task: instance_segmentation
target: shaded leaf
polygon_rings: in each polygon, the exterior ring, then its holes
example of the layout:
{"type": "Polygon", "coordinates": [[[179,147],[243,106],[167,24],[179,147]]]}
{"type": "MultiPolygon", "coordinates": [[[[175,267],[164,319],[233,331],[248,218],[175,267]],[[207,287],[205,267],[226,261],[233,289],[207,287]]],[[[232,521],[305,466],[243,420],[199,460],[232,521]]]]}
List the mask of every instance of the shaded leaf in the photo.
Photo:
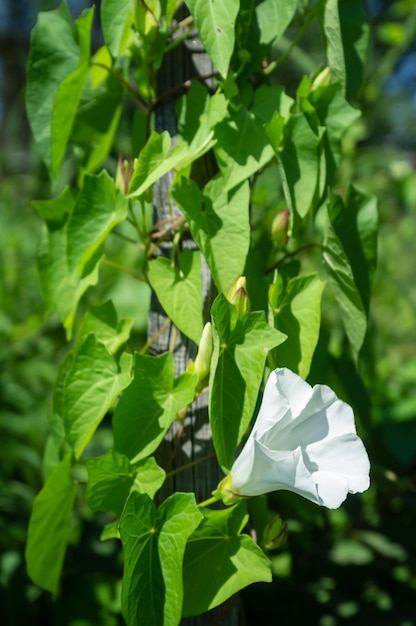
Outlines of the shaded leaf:
{"type": "Polygon", "coordinates": [[[180,623],[183,595],[182,570],[183,557],[188,537],[200,522],[202,516],[197,507],[193,494],[176,493],[165,500],[158,511],[150,498],[146,495],[133,492],[126,503],[119,526],[124,555],[124,567],[122,593],[122,612],[128,626],[135,626],[143,621],[145,615],[146,626],[158,626],[165,624],[175,626],[180,623]]]}
{"type": "Polygon", "coordinates": [[[99,262],[101,258],[101,251],[98,247],[81,274],[76,268],[71,272],[67,252],[68,243],[67,230],[67,224],[75,203],[73,191],[66,187],[60,196],[52,200],[32,202],[33,206],[46,222],[46,227],[38,253],[38,265],[42,294],[49,308],[54,308],[67,331],[67,337],[71,336],[73,322],[78,303],[82,296],[89,287],[97,282],[99,262]]]}
{"type": "Polygon", "coordinates": [[[329,282],[332,288],[340,310],[341,316],[351,347],[354,358],[356,361],[364,339],[366,331],[371,282],[376,260],[377,231],[378,219],[375,199],[359,192],[351,187],[347,195],[345,205],[340,197],[333,196],[328,209],[329,221],[323,257],[327,268],[329,282]]]}
{"type": "Polygon", "coordinates": [[[319,338],[321,314],[321,300],[325,282],[321,281],[317,274],[292,278],[283,288],[281,276],[278,276],[276,283],[270,288],[270,300],[274,316],[276,328],[287,335],[287,339],[284,343],[273,350],[270,355],[270,366],[273,370],[278,367],[287,367],[305,379],[307,378],[316,346],[319,338]]]}
{"type": "Polygon", "coordinates": [[[321,137],[314,133],[305,116],[300,114],[292,115],[283,124],[281,115],[276,113],[271,122],[266,125],[266,131],[277,155],[280,167],[285,198],[290,208],[302,219],[306,216],[312,204],[319,178],[320,160],[320,149],[321,137]]]}
{"type": "MultiPolygon", "coordinates": [[[[90,74],[80,99],[71,134],[71,143],[76,146],[76,156],[80,166],[79,179],[82,183],[84,173],[93,173],[103,162],[111,150],[121,114],[124,93],[122,85],[109,71],[93,64],[90,69],[90,74]]],[[[92,59],[92,63],[99,63],[111,69],[111,58],[106,47],[101,47],[92,59]]]]}
{"type": "Polygon", "coordinates": [[[57,9],[39,14],[38,21],[32,32],[27,74],[26,103],[28,117],[39,152],[50,172],[56,174],[68,139],[77,103],[76,92],[83,83],[88,69],[89,43],[89,29],[91,25],[93,10],[87,11],[77,22],[79,33],[75,30],[65,1],[57,9]],[[60,87],[67,78],[75,89],[68,102],[61,100],[69,85],[60,87]],[[63,123],[62,134],[57,126],[59,118],[63,123]],[[59,104],[54,101],[60,88],[59,104]],[[64,112],[68,115],[67,119],[61,119],[64,112]],[[62,146],[58,147],[58,135],[62,146]]]}
{"type": "Polygon", "coordinates": [[[339,81],[343,86],[346,97],[350,99],[355,96],[363,78],[364,64],[369,41],[369,26],[364,6],[361,0],[326,0],[324,14],[324,29],[327,45],[327,55],[330,69],[334,81],[339,81]]]}
{"type": "Polygon", "coordinates": [[[201,614],[224,602],[241,589],[255,582],[271,582],[271,562],[247,534],[239,534],[248,521],[245,504],[240,505],[222,510],[203,510],[204,519],[188,540],[184,560],[184,592],[183,615],[188,616],[201,614]]]}
{"type": "Polygon", "coordinates": [[[71,476],[71,463],[72,455],[68,454],[51,472],[45,484],[34,500],[28,531],[28,536],[25,554],[28,573],[34,583],[56,595],[59,585],[59,581],[64,559],[68,534],[76,488],[71,476]]]}

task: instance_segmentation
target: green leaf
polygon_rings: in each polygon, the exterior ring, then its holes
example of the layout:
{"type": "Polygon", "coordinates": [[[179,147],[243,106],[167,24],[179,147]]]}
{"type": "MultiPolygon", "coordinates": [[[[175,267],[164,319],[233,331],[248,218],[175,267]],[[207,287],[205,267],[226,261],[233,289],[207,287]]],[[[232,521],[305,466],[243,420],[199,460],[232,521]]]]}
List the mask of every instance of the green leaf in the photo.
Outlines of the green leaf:
{"type": "Polygon", "coordinates": [[[71,454],[68,454],[51,472],[45,484],[34,500],[28,531],[28,536],[25,554],[28,573],[34,583],[56,595],[58,590],[60,576],[64,559],[76,488],[71,476],[71,454]]]}
{"type": "Polygon", "coordinates": [[[63,393],[63,419],[68,440],[72,447],[76,458],[80,457],[98,425],[122,390],[129,384],[131,364],[128,353],[123,355],[119,365],[102,343],[98,342],[95,336],[91,334],[79,347],[76,351],[65,378],[63,393]]]}
{"type": "Polygon", "coordinates": [[[339,81],[343,86],[345,95],[349,99],[354,97],[362,81],[366,54],[369,41],[369,25],[362,0],[327,0],[325,4],[324,17],[324,29],[327,45],[327,55],[333,81],[339,81]]]}
{"type": "MultiPolygon", "coordinates": [[[[76,149],[75,153],[80,166],[79,179],[82,183],[85,173],[93,173],[103,162],[111,150],[121,114],[124,91],[122,85],[109,71],[95,65],[91,65],[90,74],[80,99],[73,126],[70,140],[76,149]]],[[[106,47],[101,47],[93,57],[93,63],[100,63],[111,69],[111,58],[106,47]]]]}
{"type": "Polygon", "coordinates": [[[307,378],[319,336],[321,315],[321,302],[322,294],[325,284],[316,273],[308,276],[295,277],[288,281],[287,285],[283,288],[281,275],[278,276],[276,283],[270,287],[270,300],[274,316],[276,328],[287,335],[287,340],[271,352],[269,362],[271,368],[282,367],[287,367],[305,379],[307,378]]]}
{"type": "Polygon", "coordinates": [[[98,176],[86,175],[83,187],[77,199],[73,210],[69,218],[67,230],[68,244],[67,250],[69,271],[83,275],[86,266],[113,228],[127,216],[127,199],[120,193],[116,192],[113,179],[103,170],[98,176]]]}
{"type": "Polygon", "coordinates": [[[226,182],[225,190],[229,190],[241,183],[267,164],[273,156],[273,150],[264,131],[263,124],[254,114],[245,108],[233,111],[230,117],[217,125],[215,131],[215,135],[218,141],[214,149],[220,169],[226,182]]]}
{"type": "Polygon", "coordinates": [[[171,160],[167,166],[165,165],[171,146],[171,139],[168,132],[164,131],[160,134],[153,130],[137,161],[130,184],[129,191],[130,195],[135,196],[140,196],[157,180],[171,169],[171,160]]]}
{"type": "Polygon", "coordinates": [[[185,373],[174,379],[174,361],[171,353],[166,353],[158,357],[135,354],[134,377],[130,385],[124,392],[116,408],[113,419],[114,443],[115,450],[126,455],[131,460],[140,460],[153,453],[163,438],[174,419],[180,409],[193,401],[196,386],[198,379],[197,375],[185,373]]]}
{"type": "Polygon", "coordinates": [[[122,591],[122,612],[128,626],[136,626],[145,620],[146,626],[159,626],[163,625],[176,626],[180,623],[183,596],[182,565],[187,539],[202,519],[193,494],[176,493],[167,499],[158,510],[147,495],[133,492],[126,503],[119,526],[124,555],[124,567],[122,591]]]}
{"type": "Polygon", "coordinates": [[[363,194],[351,187],[347,195],[345,206],[340,197],[332,196],[328,210],[329,222],[325,245],[324,259],[327,269],[329,281],[340,309],[341,317],[356,361],[364,339],[367,323],[371,283],[376,261],[377,231],[377,211],[374,197],[363,194]]]}
{"type": "MultiPolygon", "coordinates": [[[[74,72],[76,73],[81,61],[81,51],[78,41],[77,33],[74,28],[66,3],[63,2],[60,7],[52,11],[39,14],[38,21],[32,33],[28,64],[26,94],[26,106],[29,120],[40,155],[51,173],[52,171],[52,144],[51,140],[52,124],[52,115],[55,97],[59,87],[65,79],[74,72]]],[[[83,36],[82,41],[84,48],[82,54],[82,67],[84,67],[87,54],[85,38],[85,26],[89,25],[92,14],[91,10],[78,21],[79,28],[83,36]]],[[[65,122],[65,130],[61,139],[64,150],[68,137],[64,133],[69,131],[65,122]]],[[[71,98],[74,109],[69,112],[72,119],[77,102],[71,98]]],[[[83,76],[79,76],[80,82],[83,76]]]]}
{"type": "Polygon", "coordinates": [[[102,457],[87,459],[88,480],[87,489],[87,501],[91,511],[106,511],[121,515],[126,500],[130,492],[134,490],[140,493],[145,493],[152,499],[165,480],[165,471],[159,467],[153,457],[141,461],[135,464],[131,464],[127,457],[112,449],[102,457]]]}
{"type": "Polygon", "coordinates": [[[132,21],[131,6],[131,0],[102,0],[100,13],[102,29],[105,42],[112,56],[117,57],[123,51],[124,45],[128,35],[132,21]]]}
{"type": "Polygon", "coordinates": [[[74,206],[74,194],[69,188],[65,188],[60,196],[52,200],[32,202],[33,206],[46,222],[46,228],[38,255],[38,264],[42,293],[49,307],[54,307],[58,315],[66,328],[68,337],[71,335],[73,322],[78,302],[89,286],[97,283],[99,263],[101,256],[101,252],[98,248],[85,266],[82,275],[76,267],[72,272],[69,267],[67,227],[69,218],[74,206]]]}
{"type": "Polygon", "coordinates": [[[261,62],[268,57],[273,44],[280,39],[295,13],[298,0],[289,0],[279,3],[274,0],[239,0],[240,6],[237,18],[236,29],[236,42],[231,66],[236,70],[239,85],[244,85],[244,82],[258,72],[258,68],[261,62]]]}
{"type": "Polygon", "coordinates": [[[265,44],[268,48],[274,41],[278,41],[283,34],[290,23],[296,11],[298,0],[287,0],[279,4],[272,0],[264,0],[257,4],[255,9],[260,35],[260,43],[265,44]]]}
{"type": "Polygon", "coordinates": [[[57,177],[63,160],[75,116],[78,103],[89,71],[90,55],[90,45],[91,31],[94,9],[84,10],[83,15],[75,21],[78,32],[78,43],[80,47],[80,54],[79,65],[72,73],[65,77],[59,85],[53,102],[51,132],[51,171],[53,178],[57,177]]]}
{"type": "Polygon", "coordinates": [[[201,256],[199,251],[193,252],[184,248],[178,255],[178,267],[170,259],[159,257],[149,262],[148,271],[148,279],[162,306],[173,323],[179,330],[198,345],[203,330],[201,268],[201,256]]]}
{"type": "Polygon", "coordinates": [[[183,613],[185,617],[203,613],[219,605],[243,588],[255,582],[271,582],[272,577],[270,561],[248,535],[239,533],[248,521],[245,504],[241,504],[224,510],[203,510],[204,518],[202,522],[190,537],[185,552],[183,576],[184,580],[184,594],[183,613]]]}
{"type": "Polygon", "coordinates": [[[96,337],[112,355],[123,345],[129,340],[131,328],[133,323],[133,319],[126,319],[118,320],[116,310],[112,302],[108,301],[102,305],[95,307],[90,307],[83,319],[82,325],[78,337],[78,344],[83,343],[89,334],[93,333],[96,337]]]}
{"type": "Polygon", "coordinates": [[[369,311],[371,291],[371,285],[377,261],[377,243],[378,221],[377,200],[375,196],[363,193],[352,186],[348,190],[344,204],[340,197],[334,196],[329,206],[329,215],[332,227],[341,243],[352,269],[354,279],[367,315],[369,311]]]}
{"type": "Polygon", "coordinates": [[[281,115],[278,112],[266,126],[266,131],[277,155],[280,167],[285,198],[290,208],[302,219],[306,216],[312,204],[319,177],[320,153],[321,137],[315,134],[304,115],[299,114],[293,115],[283,124],[281,115]]]}
{"type": "Polygon", "coordinates": [[[214,347],[211,365],[209,410],[213,441],[219,462],[225,472],[231,467],[236,449],[253,416],[260,385],[263,376],[264,366],[268,351],[283,342],[286,336],[266,323],[264,312],[254,312],[246,314],[238,320],[236,308],[227,301],[224,295],[220,294],[215,301],[211,310],[214,334],[214,347]]]}
{"type": "Polygon", "coordinates": [[[234,47],[235,37],[235,22],[239,8],[239,0],[227,0],[227,2],[218,2],[214,0],[185,0],[193,17],[203,45],[220,74],[225,77],[227,75],[229,64],[234,47]]]}
{"type": "Polygon", "coordinates": [[[216,286],[220,292],[227,292],[236,278],[243,273],[250,242],[249,207],[249,186],[247,180],[227,193],[224,188],[224,181],[222,177],[217,177],[209,182],[205,187],[203,197],[198,186],[192,179],[180,178],[175,185],[172,197],[182,210],[188,222],[193,237],[200,248],[211,270],[216,286]]]}
{"type": "Polygon", "coordinates": [[[224,117],[226,109],[226,100],[223,94],[218,93],[210,97],[207,90],[200,85],[192,83],[191,88],[181,102],[178,123],[178,140],[175,146],[171,148],[171,139],[167,130],[159,134],[153,131],[137,160],[129,188],[129,197],[137,197],[141,195],[162,176],[172,170],[180,171],[211,149],[215,142],[212,128],[224,117]]]}

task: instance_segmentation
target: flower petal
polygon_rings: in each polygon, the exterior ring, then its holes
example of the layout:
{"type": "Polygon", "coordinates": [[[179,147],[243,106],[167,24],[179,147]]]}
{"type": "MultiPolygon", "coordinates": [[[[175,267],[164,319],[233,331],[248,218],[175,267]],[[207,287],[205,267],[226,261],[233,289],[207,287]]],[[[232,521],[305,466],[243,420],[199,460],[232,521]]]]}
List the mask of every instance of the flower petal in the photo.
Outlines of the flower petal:
{"type": "Polygon", "coordinates": [[[286,368],[278,368],[271,373],[267,381],[260,410],[255,424],[253,428],[253,437],[258,433],[263,435],[272,429],[274,430],[279,422],[279,429],[284,426],[291,424],[293,417],[299,414],[306,406],[312,394],[312,388],[298,376],[286,368]]]}
{"type": "Polygon", "coordinates": [[[339,506],[346,497],[348,492],[353,493],[366,491],[370,484],[369,475],[370,465],[368,455],[362,442],[357,435],[350,433],[328,441],[322,441],[307,447],[304,453],[305,462],[317,484],[318,492],[324,505],[333,508],[339,506]],[[332,493],[338,484],[339,496],[332,493]],[[341,495],[345,492],[344,498],[341,495]]]}
{"type": "Polygon", "coordinates": [[[274,451],[253,438],[249,438],[242,452],[233,465],[231,472],[231,482],[234,490],[242,495],[249,496],[254,496],[277,490],[290,490],[316,503],[320,503],[315,481],[305,465],[300,447],[292,451],[274,451]]]}
{"type": "Polygon", "coordinates": [[[312,501],[330,508],[336,508],[344,501],[348,493],[362,492],[369,487],[369,460],[364,445],[356,433],[353,411],[349,405],[339,399],[331,389],[324,385],[316,385],[313,389],[298,376],[289,370],[282,368],[272,372],[267,383],[258,417],[244,448],[234,463],[230,475],[233,490],[244,496],[254,496],[277,490],[285,489],[295,492],[312,501]]]}

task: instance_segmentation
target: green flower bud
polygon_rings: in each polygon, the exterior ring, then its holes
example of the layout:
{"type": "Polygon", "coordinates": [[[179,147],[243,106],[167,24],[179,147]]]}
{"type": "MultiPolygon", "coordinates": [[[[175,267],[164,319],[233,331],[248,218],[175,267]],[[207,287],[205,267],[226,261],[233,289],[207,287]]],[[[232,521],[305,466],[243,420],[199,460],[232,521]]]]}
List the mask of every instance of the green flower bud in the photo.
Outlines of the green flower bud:
{"type": "Polygon", "coordinates": [[[327,86],[330,84],[331,78],[331,73],[329,67],[325,67],[322,71],[317,74],[313,80],[311,87],[311,91],[315,91],[317,89],[322,86],[327,86]]]}
{"type": "Polygon", "coordinates": [[[133,164],[131,160],[123,160],[119,154],[117,169],[115,179],[115,185],[116,189],[120,190],[123,194],[127,194],[133,172],[133,164]]]}
{"type": "Polygon", "coordinates": [[[198,351],[195,361],[190,360],[187,367],[187,371],[189,372],[198,374],[199,382],[202,382],[209,374],[213,347],[212,330],[212,326],[210,322],[205,324],[202,335],[198,351]]]}
{"type": "Polygon", "coordinates": [[[290,210],[287,208],[278,212],[273,221],[271,231],[272,241],[275,248],[279,249],[283,248],[287,245],[289,234],[289,228],[290,210]]]}
{"type": "Polygon", "coordinates": [[[280,547],[285,539],[287,532],[287,527],[283,522],[279,515],[273,515],[269,520],[264,530],[262,539],[261,543],[261,547],[266,550],[272,550],[280,547]]]}
{"type": "Polygon", "coordinates": [[[228,292],[227,297],[228,301],[236,307],[238,312],[238,317],[241,317],[250,310],[250,302],[246,287],[246,278],[243,276],[241,276],[236,279],[228,292]]]}

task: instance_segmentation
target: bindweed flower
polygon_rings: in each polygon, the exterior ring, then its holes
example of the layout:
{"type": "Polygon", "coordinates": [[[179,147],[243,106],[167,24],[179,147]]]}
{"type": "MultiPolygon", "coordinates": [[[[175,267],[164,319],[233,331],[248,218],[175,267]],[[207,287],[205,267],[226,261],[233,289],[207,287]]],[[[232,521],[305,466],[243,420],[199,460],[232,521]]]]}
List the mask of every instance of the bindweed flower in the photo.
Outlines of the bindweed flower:
{"type": "Polygon", "coordinates": [[[238,317],[241,317],[250,311],[250,302],[247,290],[247,285],[245,276],[239,276],[234,282],[227,294],[227,300],[236,307],[238,313],[238,317]]]}
{"type": "Polygon", "coordinates": [[[369,486],[369,459],[363,443],[356,433],[353,411],[349,405],[339,399],[327,385],[310,386],[297,375],[284,367],[273,371],[268,379],[258,417],[244,447],[232,467],[230,473],[218,487],[217,491],[224,501],[237,501],[239,496],[254,496],[277,490],[290,490],[318,504],[331,508],[338,508],[349,493],[364,492],[369,486]]]}

